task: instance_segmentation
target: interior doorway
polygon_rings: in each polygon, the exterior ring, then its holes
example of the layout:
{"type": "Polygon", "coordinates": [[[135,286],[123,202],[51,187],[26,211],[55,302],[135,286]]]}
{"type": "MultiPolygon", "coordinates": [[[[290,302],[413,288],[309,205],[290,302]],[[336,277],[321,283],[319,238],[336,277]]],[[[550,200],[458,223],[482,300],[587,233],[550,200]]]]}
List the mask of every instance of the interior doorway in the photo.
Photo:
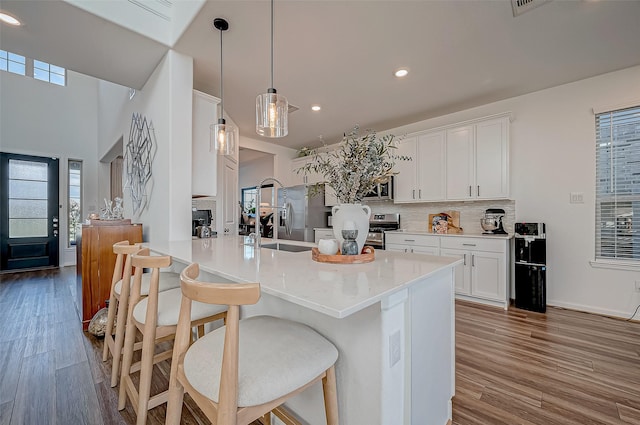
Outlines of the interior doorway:
{"type": "Polygon", "coordinates": [[[5,153],[0,153],[0,271],[59,266],[59,236],[60,232],[59,207],[59,163],[58,158],[42,157],[5,153]]]}

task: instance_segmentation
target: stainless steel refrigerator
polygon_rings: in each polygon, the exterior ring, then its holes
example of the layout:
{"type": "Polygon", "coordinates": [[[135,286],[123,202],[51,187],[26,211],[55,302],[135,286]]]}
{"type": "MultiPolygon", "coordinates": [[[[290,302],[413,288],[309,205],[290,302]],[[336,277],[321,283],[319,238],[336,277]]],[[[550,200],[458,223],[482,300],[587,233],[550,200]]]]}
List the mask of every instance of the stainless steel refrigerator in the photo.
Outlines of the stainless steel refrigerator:
{"type": "Polygon", "coordinates": [[[314,228],[320,228],[327,227],[327,219],[330,212],[330,207],[325,206],[324,195],[324,186],[314,192],[311,188],[304,185],[283,188],[278,189],[278,206],[285,206],[285,209],[277,209],[278,221],[278,239],[283,239],[314,242],[314,228]]]}

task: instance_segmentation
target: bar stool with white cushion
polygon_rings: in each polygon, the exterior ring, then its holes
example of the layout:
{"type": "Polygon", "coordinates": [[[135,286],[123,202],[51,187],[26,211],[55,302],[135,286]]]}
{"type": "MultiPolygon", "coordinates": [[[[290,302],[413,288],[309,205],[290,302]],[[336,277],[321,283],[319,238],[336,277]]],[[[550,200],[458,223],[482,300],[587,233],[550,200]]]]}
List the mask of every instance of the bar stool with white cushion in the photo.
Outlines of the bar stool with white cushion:
{"type": "MultiPolygon", "coordinates": [[[[116,387],[120,373],[119,367],[121,358],[130,289],[132,271],[130,255],[140,250],[140,243],[130,245],[128,240],[118,242],[113,245],[113,251],[116,255],[116,261],[113,273],[103,351],[103,361],[107,361],[110,353],[113,358],[111,380],[111,387],[116,387]],[[122,281],[130,283],[122,288],[122,281]],[[114,321],[116,329],[113,333],[114,321]]],[[[179,288],[180,284],[179,274],[172,272],[160,272],[159,290],[163,291],[174,288],[179,288]]],[[[151,274],[146,273],[142,275],[141,296],[148,296],[151,274]]],[[[142,347],[139,343],[134,349],[138,350],[142,347]]]]}
{"type": "Polygon", "coordinates": [[[188,393],[213,424],[238,425],[247,424],[268,414],[290,398],[317,382],[322,381],[327,424],[338,425],[338,414],[336,384],[334,365],[338,357],[338,351],[334,345],[308,326],[287,320],[269,316],[259,316],[239,320],[239,306],[254,304],[260,299],[260,287],[258,283],[242,284],[208,283],[195,280],[199,274],[199,264],[190,264],[181,274],[183,296],[171,370],[166,425],[179,425],[184,393],[188,393]],[[223,304],[228,304],[226,325],[211,332],[189,346],[190,338],[189,316],[196,302],[223,304]]]}
{"type": "MultiPolygon", "coordinates": [[[[130,399],[137,415],[137,425],[146,424],[147,411],[167,401],[169,391],[164,391],[151,397],[151,381],[154,364],[170,358],[172,354],[171,349],[155,355],[155,347],[158,342],[173,339],[176,331],[182,295],[180,288],[159,292],[159,282],[160,268],[170,267],[172,261],[170,256],[149,256],[149,249],[145,248],[131,255],[131,263],[135,270],[127,317],[118,407],[120,411],[125,408],[127,397],[130,399]],[[148,298],[141,298],[140,293],[144,268],[151,268],[151,275],[148,298]],[[137,331],[142,334],[142,350],[140,362],[133,363],[134,344],[137,331]],[[131,374],[140,369],[139,388],[134,385],[131,374]]],[[[214,321],[226,318],[227,306],[197,303],[186,323],[189,329],[214,321]]]]}

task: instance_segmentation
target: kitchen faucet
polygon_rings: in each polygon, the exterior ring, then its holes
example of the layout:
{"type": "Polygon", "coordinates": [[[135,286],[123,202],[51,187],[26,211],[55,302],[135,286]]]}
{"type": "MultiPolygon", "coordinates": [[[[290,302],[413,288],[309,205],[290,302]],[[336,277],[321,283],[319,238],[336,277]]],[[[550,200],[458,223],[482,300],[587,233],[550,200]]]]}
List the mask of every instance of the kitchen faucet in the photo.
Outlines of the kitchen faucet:
{"type": "MultiPolygon", "coordinates": [[[[255,232],[248,236],[253,238],[256,247],[260,248],[261,244],[260,217],[260,210],[264,208],[274,210],[283,209],[284,213],[285,223],[288,223],[289,217],[288,218],[289,212],[287,208],[287,193],[286,189],[282,183],[274,177],[267,177],[260,182],[256,187],[257,191],[256,199],[257,209],[258,207],[257,219],[255,222],[255,232]],[[273,205],[277,203],[277,190],[274,197],[272,194],[272,204],[265,207],[261,206],[261,188],[268,182],[272,182],[280,186],[283,190],[283,205],[281,206],[273,205]]],[[[277,241],[277,238],[279,223],[277,211],[272,217],[273,223],[273,239],[277,241]]]]}

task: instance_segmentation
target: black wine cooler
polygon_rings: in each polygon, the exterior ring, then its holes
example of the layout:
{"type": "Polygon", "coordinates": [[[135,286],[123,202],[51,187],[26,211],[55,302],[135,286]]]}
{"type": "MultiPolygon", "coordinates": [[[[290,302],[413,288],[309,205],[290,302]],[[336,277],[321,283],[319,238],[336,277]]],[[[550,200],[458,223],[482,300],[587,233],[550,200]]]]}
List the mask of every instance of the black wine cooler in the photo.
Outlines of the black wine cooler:
{"type": "Polygon", "coordinates": [[[514,255],[515,267],[515,307],[538,312],[546,312],[546,236],[544,223],[515,223],[515,251],[514,255]]]}

